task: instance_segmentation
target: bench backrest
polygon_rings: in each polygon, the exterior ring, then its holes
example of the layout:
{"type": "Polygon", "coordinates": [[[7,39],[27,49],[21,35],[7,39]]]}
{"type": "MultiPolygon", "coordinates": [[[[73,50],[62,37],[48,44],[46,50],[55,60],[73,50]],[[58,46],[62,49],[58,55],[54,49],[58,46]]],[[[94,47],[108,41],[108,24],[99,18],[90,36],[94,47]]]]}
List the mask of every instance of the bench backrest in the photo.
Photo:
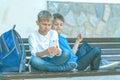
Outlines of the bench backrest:
{"type": "MultiPolygon", "coordinates": [[[[84,43],[84,41],[87,42],[92,46],[97,46],[101,47],[102,51],[102,57],[103,57],[111,61],[120,61],[120,38],[84,38],[83,41],[84,43]]],[[[74,42],[75,42],[76,39],[74,38],[68,38],[68,40],[72,48],[74,42]]]]}

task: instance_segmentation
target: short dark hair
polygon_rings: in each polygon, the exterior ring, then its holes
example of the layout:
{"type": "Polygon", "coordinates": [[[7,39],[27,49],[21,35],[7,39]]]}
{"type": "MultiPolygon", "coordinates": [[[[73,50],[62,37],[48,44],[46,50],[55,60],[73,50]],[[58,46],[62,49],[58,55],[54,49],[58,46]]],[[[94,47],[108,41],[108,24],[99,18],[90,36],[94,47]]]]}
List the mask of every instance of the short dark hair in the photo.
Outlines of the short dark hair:
{"type": "Polygon", "coordinates": [[[54,13],[53,15],[53,19],[59,19],[64,22],[64,18],[61,14],[57,13],[54,13]]]}

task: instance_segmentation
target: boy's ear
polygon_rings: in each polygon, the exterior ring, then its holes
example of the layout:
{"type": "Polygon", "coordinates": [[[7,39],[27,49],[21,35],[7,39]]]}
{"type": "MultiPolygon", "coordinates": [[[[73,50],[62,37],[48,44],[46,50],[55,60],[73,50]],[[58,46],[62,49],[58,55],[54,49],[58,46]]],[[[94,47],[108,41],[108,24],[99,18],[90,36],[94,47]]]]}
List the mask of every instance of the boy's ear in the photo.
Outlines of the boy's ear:
{"type": "Polygon", "coordinates": [[[36,24],[39,25],[39,21],[37,20],[36,19],[36,24]]]}

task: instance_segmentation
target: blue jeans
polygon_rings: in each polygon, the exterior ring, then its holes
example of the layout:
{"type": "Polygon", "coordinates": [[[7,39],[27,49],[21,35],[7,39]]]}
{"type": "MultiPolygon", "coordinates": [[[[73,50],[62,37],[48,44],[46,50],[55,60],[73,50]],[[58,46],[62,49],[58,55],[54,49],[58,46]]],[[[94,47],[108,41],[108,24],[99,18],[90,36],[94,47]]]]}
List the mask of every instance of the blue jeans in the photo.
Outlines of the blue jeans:
{"type": "Polygon", "coordinates": [[[76,55],[78,56],[78,58],[77,62],[78,66],[77,69],[80,70],[84,70],[85,69],[90,65],[91,70],[98,70],[99,68],[101,57],[101,48],[97,46],[94,46],[93,48],[88,44],[84,42],[83,44],[79,46],[79,49],[76,55]]]}
{"type": "Polygon", "coordinates": [[[30,64],[33,68],[43,71],[64,71],[63,67],[64,69],[63,65],[64,67],[64,63],[65,65],[66,63],[70,57],[70,53],[69,52],[65,50],[65,52],[64,50],[60,56],[54,56],[53,58],[45,57],[32,56],[30,60],[30,64]]]}

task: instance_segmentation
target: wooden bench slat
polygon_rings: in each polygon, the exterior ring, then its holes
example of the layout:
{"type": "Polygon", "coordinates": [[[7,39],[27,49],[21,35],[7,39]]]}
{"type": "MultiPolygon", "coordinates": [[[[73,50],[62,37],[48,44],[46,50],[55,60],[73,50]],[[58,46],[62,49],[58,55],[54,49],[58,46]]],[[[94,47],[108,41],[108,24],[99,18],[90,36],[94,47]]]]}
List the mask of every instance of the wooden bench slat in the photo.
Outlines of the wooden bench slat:
{"type": "Polygon", "coordinates": [[[112,49],[114,50],[110,49],[108,50],[102,50],[102,55],[120,55],[120,50],[116,50],[112,49]]]}
{"type": "MultiPolygon", "coordinates": [[[[94,46],[98,46],[102,48],[103,49],[110,49],[119,48],[120,50],[120,44],[89,44],[93,47],[94,46]]],[[[70,44],[71,49],[73,46],[73,44],[70,44]]]]}
{"type": "Polygon", "coordinates": [[[28,39],[26,38],[22,38],[23,42],[24,43],[28,43],[28,39]]]}
{"type": "Polygon", "coordinates": [[[89,44],[93,47],[94,46],[98,46],[102,48],[103,49],[110,49],[119,48],[120,50],[120,44],[89,44]]]}
{"type": "MultiPolygon", "coordinates": [[[[89,44],[93,47],[94,46],[98,46],[102,48],[103,49],[109,49],[120,48],[120,44],[89,44]]],[[[28,51],[29,47],[28,45],[27,45],[25,45],[25,49],[27,49],[28,51]]],[[[71,49],[73,46],[73,44],[70,44],[71,49]]]]}
{"type": "MultiPolygon", "coordinates": [[[[93,42],[96,43],[97,41],[97,43],[101,42],[99,43],[104,42],[120,42],[120,38],[84,38],[83,41],[85,41],[89,43],[93,42]]],[[[75,42],[76,38],[67,38],[68,42],[73,43],[75,42]]],[[[26,38],[24,38],[22,39],[24,43],[28,43],[28,39],[26,38]]]]}
{"type": "MultiPolygon", "coordinates": [[[[85,38],[84,37],[83,42],[85,41],[89,43],[94,43],[92,42],[96,43],[97,41],[97,43],[101,42],[99,43],[104,42],[120,42],[120,38],[85,38]]],[[[67,38],[68,42],[73,43],[75,42],[76,38],[67,38]]]]}
{"type": "Polygon", "coordinates": [[[105,75],[114,75],[118,74],[116,75],[120,74],[120,73],[119,69],[118,71],[112,71],[104,70],[100,70],[98,71],[93,71],[87,72],[83,71],[71,72],[37,72],[33,73],[35,72],[27,73],[11,73],[13,74],[10,73],[4,74],[3,79],[26,79],[41,78],[51,78],[66,77],[71,77],[75,76],[73,77],[87,76],[98,76],[102,75],[100,76],[105,75]]]}
{"type": "Polygon", "coordinates": [[[110,61],[118,61],[116,62],[120,61],[120,56],[113,56],[109,57],[101,57],[103,58],[110,61]]]}
{"type": "MultiPolygon", "coordinates": [[[[108,50],[102,50],[101,54],[104,55],[120,55],[120,50],[113,50],[115,49],[111,50],[112,49],[108,50]]],[[[30,51],[26,51],[27,56],[31,56],[31,55],[30,51]]]]}

